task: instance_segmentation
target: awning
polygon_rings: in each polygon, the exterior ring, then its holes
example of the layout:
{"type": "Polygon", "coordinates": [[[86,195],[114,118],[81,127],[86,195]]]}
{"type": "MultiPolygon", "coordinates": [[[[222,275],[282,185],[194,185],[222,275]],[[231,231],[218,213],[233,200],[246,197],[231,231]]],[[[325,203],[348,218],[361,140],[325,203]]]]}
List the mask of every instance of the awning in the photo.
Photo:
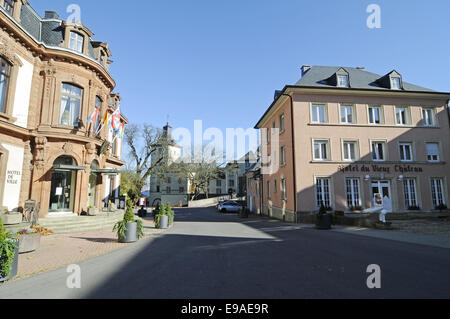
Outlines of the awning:
{"type": "Polygon", "coordinates": [[[120,170],[114,169],[93,169],[92,168],[91,173],[97,174],[112,175],[118,175],[122,172],[120,170]]]}
{"type": "Polygon", "coordinates": [[[59,165],[54,165],[52,169],[54,171],[76,171],[85,170],[88,168],[83,166],[68,165],[64,165],[58,164],[59,165]]]}

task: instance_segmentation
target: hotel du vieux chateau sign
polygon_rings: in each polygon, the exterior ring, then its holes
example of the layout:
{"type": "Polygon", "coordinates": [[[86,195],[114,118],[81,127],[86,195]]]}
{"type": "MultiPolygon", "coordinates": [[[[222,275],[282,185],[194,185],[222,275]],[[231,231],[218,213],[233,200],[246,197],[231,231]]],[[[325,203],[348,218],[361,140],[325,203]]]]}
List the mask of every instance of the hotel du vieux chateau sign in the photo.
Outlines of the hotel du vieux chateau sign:
{"type": "Polygon", "coordinates": [[[399,173],[403,174],[408,173],[423,173],[423,168],[419,166],[407,165],[384,165],[374,164],[370,165],[362,164],[352,164],[348,165],[340,165],[337,170],[342,173],[385,173],[383,174],[399,173]]]}

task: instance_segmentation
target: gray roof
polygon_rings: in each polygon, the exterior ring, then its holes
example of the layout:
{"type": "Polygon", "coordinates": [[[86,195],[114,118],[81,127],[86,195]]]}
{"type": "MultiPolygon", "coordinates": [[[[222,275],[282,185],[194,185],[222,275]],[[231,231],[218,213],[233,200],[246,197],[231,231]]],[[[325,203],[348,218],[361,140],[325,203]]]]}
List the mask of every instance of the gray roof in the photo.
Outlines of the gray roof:
{"type": "MultiPolygon", "coordinates": [[[[39,42],[43,42],[45,45],[57,47],[64,41],[64,29],[62,26],[63,21],[56,15],[50,18],[43,18],[28,4],[22,6],[21,13],[21,18],[20,25],[33,37],[39,42]]],[[[88,49],[89,57],[96,60],[95,53],[91,41],[88,42],[88,49]]]]}
{"type": "MultiPolygon", "coordinates": [[[[341,68],[348,72],[349,76],[350,86],[351,89],[362,89],[383,90],[387,89],[376,82],[385,76],[369,72],[364,70],[351,67],[327,66],[312,66],[310,70],[294,85],[299,86],[311,87],[330,88],[337,88],[337,87],[326,81],[341,68]]],[[[405,82],[403,82],[403,91],[416,91],[433,92],[435,91],[405,82]]]]}

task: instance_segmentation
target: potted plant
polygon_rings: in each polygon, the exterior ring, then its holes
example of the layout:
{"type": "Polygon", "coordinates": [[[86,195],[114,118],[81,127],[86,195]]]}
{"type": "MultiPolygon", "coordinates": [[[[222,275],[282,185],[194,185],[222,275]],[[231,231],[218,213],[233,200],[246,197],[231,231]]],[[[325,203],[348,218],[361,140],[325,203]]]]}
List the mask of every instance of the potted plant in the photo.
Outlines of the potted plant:
{"type": "Polygon", "coordinates": [[[173,225],[174,221],[175,214],[172,208],[171,209],[171,205],[172,204],[168,203],[166,209],[169,220],[169,226],[173,225]]]}
{"type": "Polygon", "coordinates": [[[156,214],[155,223],[155,227],[159,229],[167,229],[169,225],[169,217],[165,208],[163,204],[161,204],[159,208],[159,212],[157,213],[156,214]]]}
{"type": "Polygon", "coordinates": [[[22,221],[23,217],[21,213],[15,212],[5,212],[0,215],[4,225],[14,225],[22,223],[22,221]]]}
{"type": "Polygon", "coordinates": [[[18,262],[19,248],[18,240],[6,232],[4,225],[0,218],[0,283],[11,279],[17,275],[18,266],[18,262]]]}
{"type": "Polygon", "coordinates": [[[123,219],[115,224],[113,231],[116,231],[120,243],[132,243],[137,241],[144,236],[143,229],[143,223],[141,219],[136,219],[132,209],[132,204],[130,200],[127,203],[127,208],[123,219]]]}
{"type": "Polygon", "coordinates": [[[328,209],[322,204],[319,211],[317,215],[316,226],[317,229],[323,230],[327,230],[331,229],[332,221],[332,215],[328,213],[328,209]]]}
{"type": "Polygon", "coordinates": [[[16,234],[17,238],[19,242],[19,254],[28,253],[28,252],[32,252],[38,249],[40,246],[41,235],[39,231],[35,229],[24,229],[16,234]]]}

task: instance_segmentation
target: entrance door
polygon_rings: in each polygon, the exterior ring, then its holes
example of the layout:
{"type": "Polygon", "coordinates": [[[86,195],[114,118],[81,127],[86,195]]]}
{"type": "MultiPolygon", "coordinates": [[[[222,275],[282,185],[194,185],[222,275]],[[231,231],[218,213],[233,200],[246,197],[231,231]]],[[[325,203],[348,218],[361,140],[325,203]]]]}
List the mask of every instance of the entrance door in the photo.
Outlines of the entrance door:
{"type": "MultiPolygon", "coordinates": [[[[386,197],[390,199],[392,203],[392,200],[390,182],[388,181],[374,181],[371,186],[372,190],[373,206],[375,207],[379,206],[383,206],[383,199],[386,197]]],[[[392,209],[391,211],[388,212],[392,212],[392,209]]]]}
{"type": "MultiPolygon", "coordinates": [[[[52,171],[52,181],[51,186],[49,212],[73,212],[76,180],[76,171],[68,169],[57,169],[52,171]]],[[[73,159],[69,157],[63,157],[55,160],[55,165],[73,165],[73,159]]]]}

